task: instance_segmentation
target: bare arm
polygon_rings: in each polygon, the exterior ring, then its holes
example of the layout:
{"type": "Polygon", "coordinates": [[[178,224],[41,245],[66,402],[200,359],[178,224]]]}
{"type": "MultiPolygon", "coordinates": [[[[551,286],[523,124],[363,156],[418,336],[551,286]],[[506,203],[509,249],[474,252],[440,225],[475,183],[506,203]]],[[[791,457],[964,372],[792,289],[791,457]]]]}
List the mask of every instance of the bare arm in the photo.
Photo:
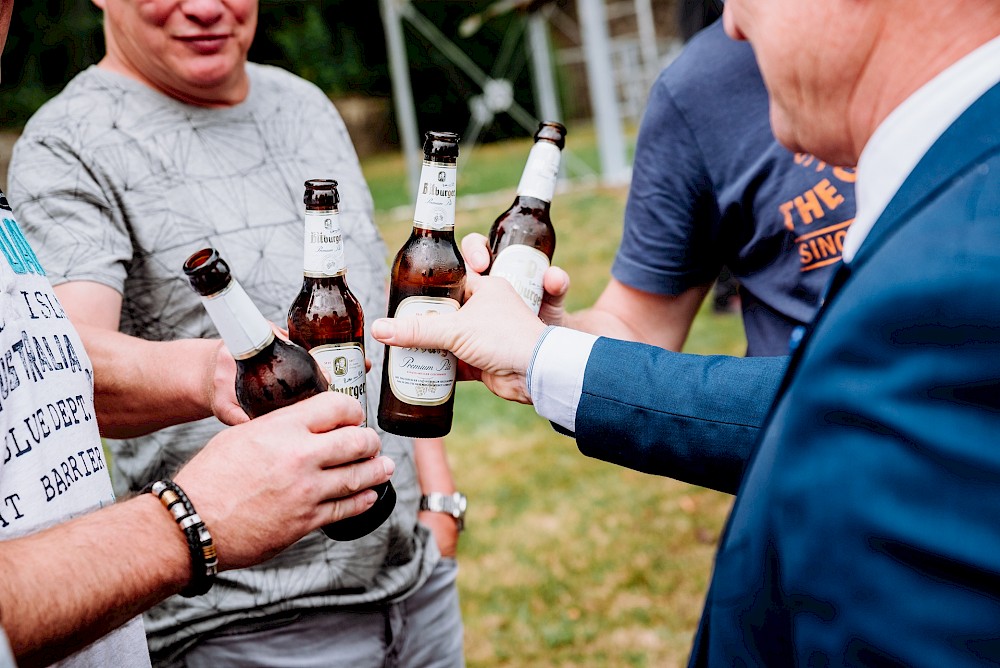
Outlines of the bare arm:
{"type": "Polygon", "coordinates": [[[64,309],[78,331],[95,369],[95,403],[102,436],[124,438],[148,433],[164,427],[216,415],[226,424],[237,424],[248,419],[236,402],[234,387],[235,364],[220,340],[189,339],[166,342],[149,341],[118,332],[123,297],[116,290],[95,282],[75,281],[56,286],[55,291],[64,309]]]}
{"type": "MultiPolygon", "coordinates": [[[[564,301],[570,285],[569,276],[561,268],[553,267],[546,272],[544,283],[545,296],[538,316],[546,323],[568,327],[596,335],[651,344],[673,351],[681,350],[700,306],[711,285],[697,286],[673,296],[646,292],[630,287],[612,278],[594,305],[588,309],[568,314],[564,308],[564,301]]],[[[482,272],[487,268],[489,261],[488,243],[485,236],[473,233],[463,238],[462,249],[468,268],[476,272],[482,272]]]]}
{"type": "MultiPolygon", "coordinates": [[[[456,488],[448,461],[443,437],[433,439],[416,439],[414,447],[414,458],[422,494],[437,492],[448,494],[455,492],[456,488]]],[[[456,520],[443,513],[424,511],[419,514],[419,521],[431,529],[442,555],[446,557],[455,557],[459,537],[456,520]]]]}
{"type": "Polygon", "coordinates": [[[697,312],[710,286],[698,286],[674,296],[649,293],[634,289],[612,278],[592,308],[565,314],[563,324],[571,328],[607,337],[646,343],[674,351],[681,351],[697,312]]]}
{"type": "MultiPolygon", "coordinates": [[[[392,461],[378,455],[380,444],[375,431],[352,426],[361,423],[360,405],[336,393],[325,393],[218,434],[176,477],[215,539],[220,569],[240,568],[263,561],[315,528],[362,512],[372,505],[376,496],[369,488],[388,480],[394,468],[392,461]]],[[[170,515],[152,495],[143,495],[24,538],[0,541],[0,599],[4,627],[21,666],[44,665],[80,649],[166,597],[179,592],[191,577],[191,563],[184,536],[170,515]]]]}

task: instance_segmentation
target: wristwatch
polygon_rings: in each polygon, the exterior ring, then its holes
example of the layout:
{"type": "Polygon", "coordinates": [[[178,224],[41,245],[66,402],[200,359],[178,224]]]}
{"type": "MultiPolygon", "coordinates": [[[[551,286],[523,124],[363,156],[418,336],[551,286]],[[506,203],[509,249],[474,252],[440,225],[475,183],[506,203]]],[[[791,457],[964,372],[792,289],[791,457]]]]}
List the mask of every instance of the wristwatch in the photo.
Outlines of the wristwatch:
{"type": "Polygon", "coordinates": [[[467,499],[465,495],[459,492],[455,492],[452,494],[447,494],[436,492],[431,493],[421,496],[419,508],[422,511],[439,512],[451,515],[456,520],[458,531],[462,531],[464,527],[464,519],[467,507],[467,499]]]}

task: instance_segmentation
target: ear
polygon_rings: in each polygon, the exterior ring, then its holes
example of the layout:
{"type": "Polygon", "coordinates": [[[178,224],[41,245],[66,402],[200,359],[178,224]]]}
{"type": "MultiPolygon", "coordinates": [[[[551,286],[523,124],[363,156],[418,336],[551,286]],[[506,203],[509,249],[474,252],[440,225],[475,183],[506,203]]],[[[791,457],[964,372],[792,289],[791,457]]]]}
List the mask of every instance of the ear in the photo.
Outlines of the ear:
{"type": "Polygon", "coordinates": [[[94,5],[103,11],[105,10],[105,0],[91,0],[94,5]]]}

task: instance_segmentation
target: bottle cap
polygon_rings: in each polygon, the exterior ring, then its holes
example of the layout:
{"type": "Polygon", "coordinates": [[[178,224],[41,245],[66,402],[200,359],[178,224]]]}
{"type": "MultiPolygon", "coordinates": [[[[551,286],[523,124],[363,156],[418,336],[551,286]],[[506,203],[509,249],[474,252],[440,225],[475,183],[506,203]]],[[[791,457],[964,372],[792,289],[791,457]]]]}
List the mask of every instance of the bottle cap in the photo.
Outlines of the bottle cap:
{"type": "Polygon", "coordinates": [[[338,181],[330,179],[311,179],[304,182],[305,190],[303,198],[303,202],[308,210],[335,209],[338,207],[340,199],[338,189],[338,181]]]}
{"type": "Polygon", "coordinates": [[[539,123],[539,127],[534,136],[534,141],[546,140],[551,142],[561,149],[565,147],[565,137],[568,133],[564,125],[554,121],[544,121],[539,123]]]}
{"type": "Polygon", "coordinates": [[[205,248],[194,253],[183,263],[183,270],[194,290],[202,296],[209,296],[220,292],[231,280],[231,274],[229,266],[215,248],[205,248]]]}
{"type": "Polygon", "coordinates": [[[461,138],[456,133],[448,132],[428,131],[425,135],[425,140],[423,146],[424,155],[426,160],[438,161],[442,159],[449,160],[457,160],[459,149],[458,144],[461,138]]]}

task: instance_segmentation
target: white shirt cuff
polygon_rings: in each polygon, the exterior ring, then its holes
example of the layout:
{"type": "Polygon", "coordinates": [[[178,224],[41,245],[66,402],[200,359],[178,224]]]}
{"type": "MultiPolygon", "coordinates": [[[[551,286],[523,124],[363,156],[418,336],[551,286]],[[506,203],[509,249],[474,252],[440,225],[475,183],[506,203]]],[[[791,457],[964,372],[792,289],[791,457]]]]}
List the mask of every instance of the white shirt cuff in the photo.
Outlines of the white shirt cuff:
{"type": "Polygon", "coordinates": [[[536,411],[541,416],[571,431],[575,431],[576,412],[582,393],[582,387],[587,363],[593,347],[598,337],[591,334],[560,327],[550,327],[542,334],[527,373],[528,391],[536,411]]]}

